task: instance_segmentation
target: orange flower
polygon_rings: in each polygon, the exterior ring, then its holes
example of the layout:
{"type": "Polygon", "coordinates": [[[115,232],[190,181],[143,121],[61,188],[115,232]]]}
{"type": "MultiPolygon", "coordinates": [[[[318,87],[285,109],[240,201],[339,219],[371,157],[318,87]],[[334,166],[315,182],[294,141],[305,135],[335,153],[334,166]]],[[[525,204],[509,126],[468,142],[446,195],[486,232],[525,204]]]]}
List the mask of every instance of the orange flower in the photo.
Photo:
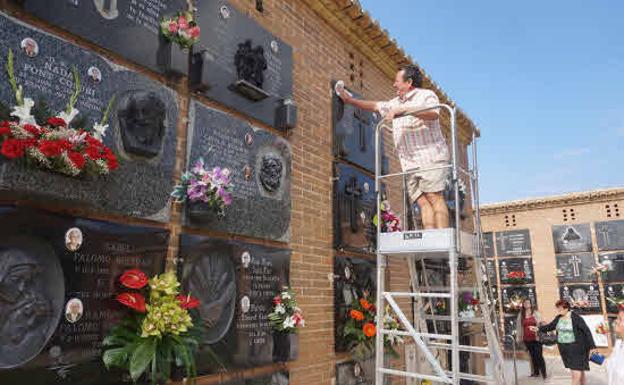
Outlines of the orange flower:
{"type": "Polygon", "coordinates": [[[376,328],[374,324],[369,322],[369,323],[364,324],[363,329],[364,334],[368,337],[372,337],[375,336],[376,332],[376,328]]]}
{"type": "Polygon", "coordinates": [[[366,310],[369,310],[371,307],[371,305],[366,299],[362,298],[359,301],[360,305],[366,310]]]}
{"type": "Polygon", "coordinates": [[[357,321],[361,321],[365,318],[363,313],[357,310],[351,310],[350,313],[351,318],[355,319],[357,321]]]}

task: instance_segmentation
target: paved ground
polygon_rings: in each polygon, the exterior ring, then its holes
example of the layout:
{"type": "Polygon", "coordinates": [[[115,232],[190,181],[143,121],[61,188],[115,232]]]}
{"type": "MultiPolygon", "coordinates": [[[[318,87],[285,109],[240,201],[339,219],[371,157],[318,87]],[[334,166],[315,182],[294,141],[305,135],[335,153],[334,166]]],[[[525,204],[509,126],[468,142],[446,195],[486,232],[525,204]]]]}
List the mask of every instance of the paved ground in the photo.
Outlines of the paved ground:
{"type": "MultiPolygon", "coordinates": [[[[526,373],[524,370],[519,371],[519,385],[571,385],[571,377],[569,371],[563,367],[560,357],[545,357],[547,367],[548,377],[546,380],[539,378],[531,378],[527,376],[531,373],[526,373]]],[[[590,371],[585,375],[588,375],[588,385],[607,385],[606,366],[598,366],[590,362],[590,371]]],[[[521,363],[522,369],[528,369],[527,363],[521,363]]]]}

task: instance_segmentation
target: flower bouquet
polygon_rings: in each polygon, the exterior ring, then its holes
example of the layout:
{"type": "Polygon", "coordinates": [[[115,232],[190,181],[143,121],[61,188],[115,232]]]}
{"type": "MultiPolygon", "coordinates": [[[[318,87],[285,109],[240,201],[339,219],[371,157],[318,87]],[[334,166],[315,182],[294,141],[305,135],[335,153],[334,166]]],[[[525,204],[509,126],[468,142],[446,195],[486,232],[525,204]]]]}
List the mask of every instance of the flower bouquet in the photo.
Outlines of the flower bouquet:
{"type": "Polygon", "coordinates": [[[164,17],[160,24],[160,29],[162,34],[168,41],[176,43],[183,48],[189,49],[199,40],[200,34],[200,28],[194,20],[193,13],[189,11],[179,12],[174,17],[164,17]]]}
{"type": "Polygon", "coordinates": [[[477,296],[470,292],[464,292],[460,298],[459,309],[459,318],[475,318],[476,314],[478,308],[477,307],[480,303],[480,302],[477,296]]]}
{"type": "Polygon", "coordinates": [[[299,328],[306,326],[302,310],[298,307],[295,292],[288,287],[284,287],[281,293],[274,297],[273,302],[274,306],[272,311],[268,317],[270,323],[274,331],[273,337],[274,345],[274,361],[279,362],[284,362],[288,360],[290,355],[290,334],[298,333],[299,328]]]}
{"type": "Polygon", "coordinates": [[[522,284],[526,282],[526,275],[524,272],[520,271],[512,271],[507,274],[505,278],[506,283],[513,284],[522,284]]]}
{"type": "Polygon", "coordinates": [[[592,268],[592,272],[595,274],[600,275],[604,275],[608,274],[608,272],[613,270],[613,265],[612,261],[608,260],[605,261],[597,264],[592,268]]]}
{"type": "MultiPolygon", "coordinates": [[[[392,211],[388,202],[384,200],[381,204],[381,216],[382,220],[381,225],[381,233],[394,232],[401,231],[400,218],[392,211]]],[[[376,213],[373,218],[373,222],[374,226],[378,226],[378,219],[376,213]]]]}
{"type": "MultiPolygon", "coordinates": [[[[130,290],[117,295],[116,300],[132,310],[119,324],[112,328],[108,335],[103,341],[104,352],[102,358],[105,365],[108,369],[115,367],[127,370],[135,383],[142,375],[147,373],[152,384],[165,383],[170,377],[172,365],[184,368],[187,379],[196,376],[194,353],[197,349],[201,340],[199,328],[195,326],[189,311],[199,306],[199,301],[189,295],[179,295],[179,284],[173,270],[149,279],[142,270],[135,269],[124,272],[120,279],[121,285],[130,290]]],[[[213,353],[208,349],[208,353],[216,359],[213,353]]]]}
{"type": "Polygon", "coordinates": [[[181,177],[180,184],[176,185],[171,195],[177,202],[183,202],[187,200],[194,203],[196,202],[205,204],[220,216],[224,215],[225,207],[231,205],[232,201],[232,184],[230,178],[230,170],[226,168],[214,167],[212,170],[206,169],[203,158],[200,158],[195,164],[191,170],[184,173],[181,177]]]}
{"type": "MultiPolygon", "coordinates": [[[[371,304],[367,298],[362,298],[358,301],[354,301],[348,313],[348,318],[344,326],[343,335],[351,352],[355,359],[360,360],[364,360],[372,356],[375,350],[375,337],[377,332],[376,325],[376,310],[375,306],[371,304]]],[[[393,335],[384,334],[384,346],[394,358],[399,356],[394,347],[403,341],[402,337],[393,335]]],[[[393,316],[389,314],[390,309],[387,306],[383,323],[383,327],[387,330],[399,330],[399,323],[393,316]]]]}
{"type": "Polygon", "coordinates": [[[45,124],[38,124],[31,112],[35,104],[32,99],[24,97],[22,85],[18,86],[14,74],[13,53],[9,49],[6,71],[16,99],[16,105],[10,115],[17,120],[0,122],[0,154],[7,159],[20,159],[32,166],[74,177],[86,175],[93,176],[105,175],[119,166],[116,156],[102,141],[108,127],[106,123],[114,98],[110,100],[107,108],[100,122],[95,123],[91,132],[81,129],[71,128],[70,123],[80,112],[74,107],[81,90],[80,80],[77,70],[73,68],[74,92],[71,96],[65,111],[60,112],[57,116],[48,118],[45,124]]]}
{"type": "Polygon", "coordinates": [[[606,335],[608,334],[609,330],[609,326],[607,323],[603,322],[602,323],[596,326],[595,331],[597,334],[606,335]]]}
{"type": "Polygon", "coordinates": [[[509,303],[504,306],[510,311],[519,311],[522,307],[523,303],[526,298],[516,293],[515,295],[514,293],[510,299],[509,303]]]}

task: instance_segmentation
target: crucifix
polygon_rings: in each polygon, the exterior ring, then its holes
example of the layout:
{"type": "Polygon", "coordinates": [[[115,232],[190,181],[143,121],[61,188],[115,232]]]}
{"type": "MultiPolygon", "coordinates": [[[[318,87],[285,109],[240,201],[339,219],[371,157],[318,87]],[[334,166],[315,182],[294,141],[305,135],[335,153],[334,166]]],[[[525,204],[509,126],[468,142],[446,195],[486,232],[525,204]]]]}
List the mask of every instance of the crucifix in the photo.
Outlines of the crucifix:
{"type": "Polygon", "coordinates": [[[580,268],[579,264],[582,262],[580,258],[577,256],[575,255],[570,258],[569,263],[572,264],[574,277],[580,277],[580,268]]]}
{"type": "Polygon", "coordinates": [[[362,189],[358,185],[356,177],[352,177],[349,182],[345,186],[345,194],[349,209],[348,211],[350,224],[351,229],[354,233],[358,231],[357,208],[357,204],[356,200],[359,199],[362,194],[362,189]]]}
{"type": "Polygon", "coordinates": [[[354,124],[359,128],[358,132],[359,138],[358,137],[359,143],[359,147],[362,152],[366,151],[367,146],[366,139],[366,129],[369,124],[369,120],[366,114],[366,112],[358,108],[354,108],[354,116],[355,120],[354,124]]]}
{"type": "Polygon", "coordinates": [[[609,231],[607,227],[608,226],[603,226],[599,228],[598,231],[602,236],[603,242],[605,247],[609,245],[610,241],[609,231]]]}

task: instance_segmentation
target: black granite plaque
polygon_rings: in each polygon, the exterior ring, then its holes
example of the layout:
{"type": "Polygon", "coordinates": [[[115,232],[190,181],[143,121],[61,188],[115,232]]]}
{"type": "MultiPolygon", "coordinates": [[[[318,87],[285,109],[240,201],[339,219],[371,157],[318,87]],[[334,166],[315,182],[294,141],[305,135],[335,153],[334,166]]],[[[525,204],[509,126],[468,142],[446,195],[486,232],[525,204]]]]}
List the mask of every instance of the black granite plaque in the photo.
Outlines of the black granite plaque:
{"type": "Polygon", "coordinates": [[[495,236],[496,238],[496,250],[499,257],[518,256],[526,256],[531,254],[531,243],[529,230],[512,230],[510,231],[496,232],[495,236]]]}
{"type": "Polygon", "coordinates": [[[505,350],[509,351],[513,350],[513,341],[510,337],[516,338],[516,331],[517,315],[504,315],[504,329],[503,346],[505,350]]]}
{"type": "MultiPolygon", "coordinates": [[[[270,247],[235,241],[229,241],[206,237],[183,234],[180,239],[180,255],[183,260],[183,266],[180,271],[184,289],[198,297],[201,302],[199,310],[201,318],[206,328],[202,350],[209,346],[222,362],[218,363],[213,362],[207,352],[201,350],[197,356],[198,372],[202,374],[227,369],[260,366],[273,362],[273,333],[267,317],[273,307],[272,300],[289,281],[290,250],[270,247]]],[[[296,349],[291,346],[291,360],[296,357],[296,349]]]]}
{"type": "Polygon", "coordinates": [[[254,128],[246,122],[219,111],[208,108],[193,100],[191,104],[187,154],[187,167],[191,167],[199,158],[203,157],[208,167],[220,166],[230,168],[233,184],[233,203],[225,209],[225,217],[221,218],[200,204],[188,204],[186,215],[186,224],[193,226],[199,226],[219,231],[283,241],[289,240],[291,201],[290,197],[291,157],[290,147],[287,141],[264,130],[254,128]]]}
{"type": "MultiPolygon", "coordinates": [[[[33,99],[38,107],[49,106],[49,114],[54,115],[63,110],[73,89],[72,66],[76,66],[82,78],[82,92],[75,106],[80,112],[73,122],[83,122],[90,128],[94,122],[99,122],[111,97],[116,96],[104,142],[117,154],[120,166],[109,175],[95,179],[72,178],[27,166],[0,156],[0,194],[6,198],[30,198],[38,201],[61,202],[69,206],[86,206],[98,211],[165,221],[169,218],[169,195],[173,187],[178,109],[176,93],[144,76],[112,64],[104,59],[80,48],[4,16],[0,16],[0,52],[4,64],[7,50],[11,48],[15,55],[15,72],[18,84],[23,85],[25,95],[33,99]],[[20,47],[22,40],[31,38],[38,46],[38,55],[30,57],[20,47]],[[95,81],[87,75],[94,68],[98,69],[101,80],[95,81]]],[[[4,70],[0,74],[0,102],[5,107],[14,105],[14,98],[4,70]]]]}
{"type": "Polygon", "coordinates": [[[370,359],[363,362],[349,361],[336,364],[336,385],[373,385],[375,381],[374,377],[374,373],[368,373],[367,368],[371,366],[374,368],[374,359],[370,359]]]}
{"type": "MultiPolygon", "coordinates": [[[[345,104],[334,92],[332,99],[333,148],[333,152],[334,156],[355,164],[373,173],[375,172],[375,128],[378,121],[376,114],[357,108],[352,105],[345,104]]],[[[335,81],[330,85],[334,89],[335,81]]],[[[358,98],[362,97],[352,92],[358,98]]]]}
{"type": "Polygon", "coordinates": [[[289,385],[289,371],[280,371],[270,375],[243,379],[239,379],[226,382],[224,385],[289,385]]]}
{"type": "Polygon", "coordinates": [[[368,295],[370,299],[374,298],[376,291],[376,263],[372,260],[349,257],[342,257],[336,256],[334,259],[334,285],[335,347],[338,352],[346,351],[347,347],[344,342],[343,333],[344,326],[348,316],[348,310],[353,303],[368,295]]]}
{"type": "MultiPolygon", "coordinates": [[[[163,50],[163,42],[160,36],[159,24],[163,16],[168,16],[187,9],[186,0],[169,0],[165,1],[149,0],[24,0],[26,10],[47,21],[112,51],[129,60],[159,72],[165,71],[159,60],[159,51],[163,50]]],[[[184,73],[188,73],[188,65],[184,73]]],[[[188,60],[188,51],[185,56],[188,60]]]]}
{"type": "Polygon", "coordinates": [[[603,253],[599,254],[599,262],[608,269],[602,274],[604,282],[624,282],[624,253],[620,252],[618,253],[603,253]]]}
{"type": "Polygon", "coordinates": [[[595,226],[598,249],[602,251],[620,250],[624,250],[624,220],[619,220],[615,221],[597,222],[595,226]]]}
{"type": "Polygon", "coordinates": [[[493,286],[497,283],[496,262],[492,259],[487,259],[486,262],[486,267],[488,279],[493,286]]]}
{"type": "Polygon", "coordinates": [[[202,40],[195,50],[191,73],[191,84],[204,95],[229,107],[271,126],[277,127],[276,114],[286,99],[292,98],[292,48],[263,28],[257,23],[231,6],[227,1],[217,0],[203,0],[198,3],[197,21],[202,30],[202,40]]]}
{"type": "Polygon", "coordinates": [[[370,176],[351,166],[341,163],[334,163],[334,247],[340,250],[347,250],[359,252],[374,252],[376,228],[372,220],[375,213],[376,201],[375,203],[374,181],[370,176]]]}
{"type": "Polygon", "coordinates": [[[531,258],[506,258],[498,261],[499,267],[499,273],[502,284],[530,284],[534,283],[533,264],[531,258]],[[514,278],[513,274],[518,272],[524,273],[525,277],[521,279],[514,278]]]}
{"type": "Polygon", "coordinates": [[[560,298],[569,301],[577,311],[583,314],[594,313],[601,313],[601,297],[598,285],[596,284],[577,284],[575,285],[563,285],[559,287],[560,298]]]}
{"type": "Polygon", "coordinates": [[[595,282],[597,277],[593,270],[596,265],[594,255],[591,253],[576,253],[574,254],[562,254],[556,255],[557,275],[560,282],[595,282]]]}
{"type": "Polygon", "coordinates": [[[506,287],[503,287],[500,289],[501,293],[501,299],[504,311],[507,313],[517,312],[520,308],[515,309],[513,306],[515,304],[521,306],[523,301],[527,299],[530,300],[534,308],[538,307],[537,306],[537,301],[535,293],[535,286],[510,286],[506,287]]]}
{"type": "Polygon", "coordinates": [[[483,255],[487,258],[492,258],[495,256],[494,241],[494,236],[492,232],[486,232],[482,234],[482,245],[483,255]]]}
{"type": "Polygon", "coordinates": [[[606,300],[607,310],[608,313],[618,313],[618,307],[617,302],[624,300],[624,284],[605,284],[604,291],[606,300]]]}
{"type": "Polygon", "coordinates": [[[10,385],[84,384],[88,385],[117,384],[122,381],[118,372],[106,372],[101,361],[101,343],[111,327],[126,314],[126,308],[113,298],[123,290],[118,283],[118,278],[126,269],[139,268],[151,276],[164,270],[168,245],[169,233],[165,230],[56,215],[36,210],[3,206],[0,210],[1,225],[0,248],[0,376],[0,383],[10,385]]]}
{"type": "Polygon", "coordinates": [[[555,253],[582,252],[588,252],[592,251],[592,242],[590,226],[589,224],[576,224],[572,225],[562,225],[552,226],[553,241],[555,248],[555,253]]]}

